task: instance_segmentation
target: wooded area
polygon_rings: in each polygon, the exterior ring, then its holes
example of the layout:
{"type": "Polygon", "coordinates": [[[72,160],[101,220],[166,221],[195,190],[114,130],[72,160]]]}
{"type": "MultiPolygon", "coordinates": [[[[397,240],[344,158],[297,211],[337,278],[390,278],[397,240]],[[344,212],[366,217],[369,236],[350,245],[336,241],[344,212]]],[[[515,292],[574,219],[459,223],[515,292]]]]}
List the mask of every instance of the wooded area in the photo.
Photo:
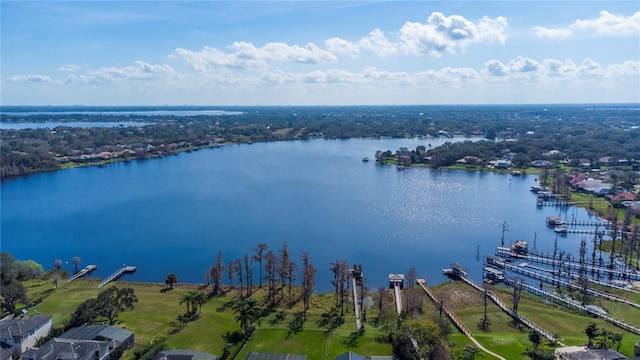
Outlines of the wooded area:
{"type": "MultiPolygon", "coordinates": [[[[43,128],[18,130],[6,129],[0,130],[0,174],[2,178],[42,171],[52,171],[68,166],[159,157],[176,152],[214,146],[225,143],[242,143],[316,138],[339,139],[363,137],[483,137],[489,141],[448,144],[437,149],[430,149],[429,155],[436,155],[436,166],[446,166],[465,156],[476,156],[484,160],[499,159],[506,150],[517,154],[512,163],[518,167],[523,167],[536,159],[558,160],[568,158],[577,163],[583,158],[595,163],[606,156],[612,164],[618,164],[618,160],[640,159],[640,118],[637,109],[629,105],[599,107],[586,105],[512,105],[508,106],[364,106],[342,107],[266,107],[226,108],[222,110],[243,112],[237,115],[202,115],[192,116],[158,115],[149,116],[139,115],[50,114],[24,115],[3,112],[0,119],[2,123],[21,123],[74,122],[120,122],[122,126],[84,128],[61,126],[51,129],[43,128]],[[145,122],[145,126],[124,126],[128,122],[145,122]],[[552,150],[559,152],[548,155],[543,155],[552,150]]],[[[637,162],[628,162],[629,169],[637,170],[640,166],[637,162]]]]}

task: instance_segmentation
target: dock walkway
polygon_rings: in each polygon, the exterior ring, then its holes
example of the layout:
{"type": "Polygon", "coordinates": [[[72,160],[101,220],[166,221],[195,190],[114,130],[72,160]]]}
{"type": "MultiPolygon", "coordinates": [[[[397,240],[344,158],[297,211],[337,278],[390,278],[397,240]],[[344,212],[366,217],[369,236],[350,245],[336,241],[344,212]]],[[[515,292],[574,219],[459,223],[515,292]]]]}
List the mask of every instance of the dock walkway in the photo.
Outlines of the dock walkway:
{"type": "Polygon", "coordinates": [[[488,297],[499,307],[507,314],[521,322],[529,328],[534,330],[549,340],[558,342],[562,346],[567,346],[559,341],[557,336],[546,330],[523,316],[516,313],[509,307],[496,295],[490,291],[483,288],[478,284],[474,281],[465,276],[458,276],[461,280],[470,285],[482,293],[486,292],[488,297]]]}
{"type": "Polygon", "coordinates": [[[353,301],[354,307],[354,312],[356,324],[356,327],[357,331],[361,331],[361,322],[359,312],[359,303],[357,293],[356,278],[352,277],[353,301]]]}
{"type": "Polygon", "coordinates": [[[67,281],[71,282],[79,278],[89,274],[98,268],[97,267],[96,265],[87,265],[85,268],[69,277],[67,281]]]}
{"type": "Polygon", "coordinates": [[[479,348],[484,352],[493,356],[501,360],[506,360],[505,358],[497,354],[492,352],[487,349],[474,338],[470,330],[466,326],[445,304],[440,301],[430,289],[427,285],[425,279],[418,279],[417,282],[425,292],[432,300],[437,306],[441,306],[446,315],[447,315],[458,329],[465,335],[479,348]]]}
{"type": "Polygon", "coordinates": [[[98,286],[98,288],[100,288],[108,284],[109,283],[118,279],[124,275],[133,273],[137,270],[136,266],[126,266],[119,269],[108,277],[103,280],[98,286]]]}
{"type": "Polygon", "coordinates": [[[397,314],[400,315],[402,310],[402,305],[401,296],[400,285],[397,283],[395,283],[394,286],[394,291],[396,306],[397,314]]]}
{"type": "MultiPolygon", "coordinates": [[[[543,281],[549,284],[560,286],[559,285],[581,291],[582,287],[570,281],[567,281],[540,273],[540,272],[528,269],[527,264],[523,264],[520,266],[516,266],[506,263],[504,265],[504,269],[508,271],[513,272],[530,277],[534,279],[543,281]]],[[[640,304],[634,302],[626,299],[605,293],[592,289],[587,288],[586,290],[589,295],[615,302],[623,303],[631,306],[640,309],[640,304]]],[[[575,280],[580,277],[575,273],[575,280]]]]}
{"type": "Polygon", "coordinates": [[[597,317],[599,317],[614,325],[633,333],[640,336],[640,328],[637,327],[597,311],[589,307],[583,306],[580,302],[562,297],[557,295],[540,289],[522,282],[523,289],[531,293],[541,297],[547,300],[566,307],[579,309],[584,311],[597,317]]]}

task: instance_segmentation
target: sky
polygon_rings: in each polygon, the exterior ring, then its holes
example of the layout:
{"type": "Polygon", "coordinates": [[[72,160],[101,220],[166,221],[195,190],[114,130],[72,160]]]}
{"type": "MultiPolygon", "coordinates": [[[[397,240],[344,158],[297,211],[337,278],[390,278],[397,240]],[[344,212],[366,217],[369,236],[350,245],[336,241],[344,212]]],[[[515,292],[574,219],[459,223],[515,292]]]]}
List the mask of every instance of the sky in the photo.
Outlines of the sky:
{"type": "Polygon", "coordinates": [[[269,105],[364,105],[628,103],[640,103],[640,2],[636,1],[348,1],[0,1],[0,105],[218,105],[222,106],[269,105]]]}

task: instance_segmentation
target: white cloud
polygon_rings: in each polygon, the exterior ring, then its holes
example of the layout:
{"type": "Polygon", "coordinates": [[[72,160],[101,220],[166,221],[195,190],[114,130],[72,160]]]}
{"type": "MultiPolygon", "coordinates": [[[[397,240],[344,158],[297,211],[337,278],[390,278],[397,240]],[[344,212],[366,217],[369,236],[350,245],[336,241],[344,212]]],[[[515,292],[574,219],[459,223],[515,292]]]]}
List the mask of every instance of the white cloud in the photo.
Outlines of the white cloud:
{"type": "Polygon", "coordinates": [[[362,38],[356,42],[351,42],[337,37],[331,38],[325,41],[325,45],[329,51],[339,54],[345,54],[355,58],[360,54],[362,50],[368,50],[381,57],[383,57],[397,53],[397,45],[386,38],[383,31],[379,29],[375,29],[368,34],[368,36],[362,38]]]}
{"type": "Polygon", "coordinates": [[[470,44],[487,41],[492,42],[504,43],[506,39],[505,31],[508,25],[506,18],[500,17],[493,19],[486,17],[475,23],[459,15],[446,16],[439,12],[434,12],[428,18],[426,24],[410,22],[405,23],[400,30],[400,37],[404,51],[409,54],[416,55],[427,55],[439,58],[443,52],[455,53],[459,51],[464,51],[470,44]]]}
{"type": "Polygon", "coordinates": [[[102,68],[96,71],[92,71],[85,74],[70,74],[67,78],[65,82],[69,84],[90,84],[107,83],[122,80],[152,80],[156,79],[176,77],[177,75],[174,69],[168,65],[154,65],[146,63],[142,61],[135,61],[133,66],[121,67],[108,67],[102,68]]]}
{"type": "Polygon", "coordinates": [[[58,68],[55,70],[66,72],[75,72],[80,70],[83,68],[79,65],[71,64],[67,65],[65,65],[58,68]]]}
{"type": "Polygon", "coordinates": [[[577,20],[572,26],[578,29],[585,30],[592,30],[599,34],[616,35],[637,35],[640,31],[640,11],[628,17],[625,16],[612,14],[606,11],[601,11],[599,17],[595,19],[581,20],[577,20]]]}
{"type": "Polygon", "coordinates": [[[15,75],[17,76],[13,76],[6,79],[7,82],[22,83],[30,83],[47,82],[51,82],[52,80],[49,76],[43,75],[15,75]]]}
{"type": "Polygon", "coordinates": [[[498,77],[506,76],[510,73],[508,67],[503,64],[498,60],[490,60],[485,63],[485,65],[484,70],[489,74],[493,76],[498,77]]]}
{"type": "Polygon", "coordinates": [[[235,42],[228,48],[233,51],[228,53],[206,46],[201,51],[193,51],[181,48],[176,48],[175,53],[191,67],[197,71],[210,75],[219,68],[234,68],[258,71],[267,69],[271,61],[280,61],[313,64],[317,63],[336,62],[337,58],[331,52],[321,49],[311,42],[304,46],[290,45],[280,42],[270,42],[259,48],[248,42],[235,42]]]}
{"type": "Polygon", "coordinates": [[[532,29],[538,37],[565,39],[577,33],[592,33],[604,35],[617,36],[638,35],[640,32],[640,11],[628,16],[612,14],[606,11],[601,11],[598,18],[584,20],[578,19],[572,24],[565,27],[555,28],[549,28],[537,26],[532,29]]]}
{"type": "Polygon", "coordinates": [[[566,39],[572,35],[573,31],[569,29],[552,29],[539,26],[534,27],[534,31],[536,35],[541,38],[560,39],[566,39]]]}

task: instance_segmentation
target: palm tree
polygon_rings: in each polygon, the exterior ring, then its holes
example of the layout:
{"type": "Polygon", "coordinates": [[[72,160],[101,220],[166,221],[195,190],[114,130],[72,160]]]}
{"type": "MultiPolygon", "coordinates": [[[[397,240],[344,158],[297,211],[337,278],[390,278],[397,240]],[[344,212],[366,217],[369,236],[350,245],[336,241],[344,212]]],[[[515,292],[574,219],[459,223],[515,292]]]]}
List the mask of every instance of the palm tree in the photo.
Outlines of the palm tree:
{"type": "Polygon", "coordinates": [[[166,277],[165,283],[169,286],[170,289],[172,289],[174,284],[178,283],[178,279],[176,275],[172,273],[170,275],[169,273],[166,277]]]}
{"type": "Polygon", "coordinates": [[[241,298],[233,304],[233,310],[236,315],[235,320],[240,323],[241,328],[244,333],[246,333],[248,328],[252,325],[254,321],[258,319],[261,310],[256,300],[252,298],[241,298]]]}
{"type": "Polygon", "coordinates": [[[478,348],[474,346],[468,345],[463,349],[462,358],[465,360],[474,360],[476,355],[478,355],[485,358],[485,354],[478,348]]]}
{"type": "Polygon", "coordinates": [[[192,298],[192,306],[195,312],[195,310],[196,304],[198,307],[199,312],[201,312],[201,306],[207,302],[208,298],[206,294],[204,292],[200,291],[193,291],[192,298]]]}
{"type": "Polygon", "coordinates": [[[179,301],[180,303],[180,305],[185,304],[186,304],[187,309],[187,313],[189,313],[191,312],[190,305],[192,305],[194,299],[193,292],[194,291],[190,291],[182,295],[179,301]]]}

